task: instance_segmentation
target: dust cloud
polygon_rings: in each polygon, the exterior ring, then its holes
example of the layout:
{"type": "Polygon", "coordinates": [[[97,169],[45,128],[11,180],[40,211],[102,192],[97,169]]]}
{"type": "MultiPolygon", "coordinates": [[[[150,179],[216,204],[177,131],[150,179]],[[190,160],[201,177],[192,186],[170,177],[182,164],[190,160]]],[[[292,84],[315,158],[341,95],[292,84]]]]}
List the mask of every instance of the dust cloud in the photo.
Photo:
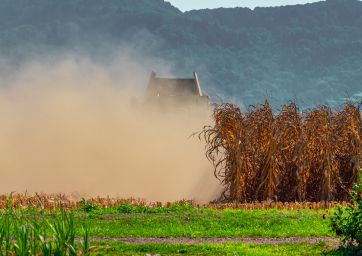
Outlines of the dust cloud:
{"type": "Polygon", "coordinates": [[[60,61],[28,63],[17,70],[17,74],[11,74],[11,79],[1,82],[0,91],[0,193],[23,192],[33,193],[37,192],[70,194],[75,193],[86,197],[95,196],[108,196],[126,198],[143,198],[149,201],[167,201],[190,199],[206,202],[215,198],[219,190],[219,182],[214,178],[211,164],[205,159],[204,146],[197,138],[189,138],[192,133],[200,130],[208,121],[208,114],[191,111],[180,111],[176,112],[154,109],[144,105],[142,101],[149,71],[132,63],[104,66],[95,64],[87,60],[76,58],[65,58],[60,61]],[[131,96],[137,96],[138,102],[131,101],[131,96]]]}

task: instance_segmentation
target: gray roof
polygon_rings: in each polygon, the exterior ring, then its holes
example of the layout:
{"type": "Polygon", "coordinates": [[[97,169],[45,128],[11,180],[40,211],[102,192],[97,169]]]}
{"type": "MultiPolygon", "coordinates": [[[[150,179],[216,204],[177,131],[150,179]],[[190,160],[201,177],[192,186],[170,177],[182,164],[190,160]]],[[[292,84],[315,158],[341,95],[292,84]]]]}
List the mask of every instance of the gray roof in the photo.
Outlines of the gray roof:
{"type": "Polygon", "coordinates": [[[202,96],[202,92],[199,83],[198,78],[195,72],[193,78],[166,78],[156,77],[156,73],[152,72],[150,78],[149,84],[146,93],[146,98],[165,97],[191,96],[202,96]]]}

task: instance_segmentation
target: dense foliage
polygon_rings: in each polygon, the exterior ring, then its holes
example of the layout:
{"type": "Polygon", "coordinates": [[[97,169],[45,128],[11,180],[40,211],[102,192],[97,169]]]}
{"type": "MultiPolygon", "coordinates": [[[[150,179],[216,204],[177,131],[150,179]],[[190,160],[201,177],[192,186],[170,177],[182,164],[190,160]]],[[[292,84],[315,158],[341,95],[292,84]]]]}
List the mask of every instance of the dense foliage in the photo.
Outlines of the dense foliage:
{"type": "Polygon", "coordinates": [[[362,185],[360,184],[354,186],[350,192],[351,198],[350,204],[346,207],[338,207],[332,219],[332,227],[336,234],[343,237],[342,244],[345,249],[352,251],[350,252],[362,251],[362,196],[362,185]]]}
{"type": "Polygon", "coordinates": [[[36,56],[50,55],[55,52],[79,52],[92,55],[103,60],[127,44],[128,51],[156,60],[162,59],[171,69],[175,75],[190,75],[192,71],[198,71],[204,87],[212,96],[220,95],[223,99],[233,100],[238,103],[254,104],[269,96],[272,106],[278,106],[287,100],[296,99],[301,107],[306,107],[323,103],[334,105],[341,103],[345,97],[361,99],[362,61],[362,2],[355,0],[329,0],[313,4],[271,8],[257,8],[253,10],[245,8],[200,10],[183,13],[163,0],[102,0],[98,1],[82,0],[66,0],[62,1],[48,0],[0,0],[0,51],[3,58],[17,62],[36,56]]]}

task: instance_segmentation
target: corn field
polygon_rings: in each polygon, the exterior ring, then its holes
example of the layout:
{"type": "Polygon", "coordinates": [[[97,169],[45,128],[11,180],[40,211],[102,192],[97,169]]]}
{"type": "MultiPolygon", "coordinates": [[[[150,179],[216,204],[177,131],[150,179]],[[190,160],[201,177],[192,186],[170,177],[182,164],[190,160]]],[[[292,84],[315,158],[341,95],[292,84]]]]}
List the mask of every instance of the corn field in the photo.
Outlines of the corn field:
{"type": "Polygon", "coordinates": [[[198,137],[206,142],[206,156],[214,165],[215,176],[221,181],[225,188],[220,201],[252,202],[269,200],[284,202],[319,202],[342,201],[348,199],[348,191],[359,178],[359,171],[361,167],[362,151],[362,121],[360,107],[351,103],[347,103],[341,108],[335,111],[326,105],[304,112],[299,111],[297,105],[293,103],[283,106],[279,113],[275,114],[267,101],[256,107],[250,107],[248,111],[244,113],[236,105],[226,104],[216,106],[213,113],[214,125],[205,127],[198,137]]]}

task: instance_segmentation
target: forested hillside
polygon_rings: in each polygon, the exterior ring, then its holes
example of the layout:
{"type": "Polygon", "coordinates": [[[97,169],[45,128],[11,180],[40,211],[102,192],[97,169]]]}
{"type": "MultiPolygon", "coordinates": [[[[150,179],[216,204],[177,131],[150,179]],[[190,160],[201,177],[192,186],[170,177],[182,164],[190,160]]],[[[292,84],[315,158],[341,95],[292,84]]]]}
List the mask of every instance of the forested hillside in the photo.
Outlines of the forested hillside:
{"type": "Polygon", "coordinates": [[[101,59],[105,59],[122,46],[129,46],[132,51],[156,60],[160,59],[170,67],[173,74],[183,76],[195,71],[199,73],[203,87],[213,97],[248,105],[258,103],[268,96],[275,107],[293,98],[304,107],[327,103],[332,105],[339,104],[345,97],[362,100],[362,2],[355,0],[329,0],[312,4],[270,8],[257,8],[253,10],[245,8],[223,8],[211,10],[197,10],[183,13],[164,0],[0,0],[0,53],[3,60],[16,64],[39,55],[51,55],[60,52],[78,52],[101,59]]]}

